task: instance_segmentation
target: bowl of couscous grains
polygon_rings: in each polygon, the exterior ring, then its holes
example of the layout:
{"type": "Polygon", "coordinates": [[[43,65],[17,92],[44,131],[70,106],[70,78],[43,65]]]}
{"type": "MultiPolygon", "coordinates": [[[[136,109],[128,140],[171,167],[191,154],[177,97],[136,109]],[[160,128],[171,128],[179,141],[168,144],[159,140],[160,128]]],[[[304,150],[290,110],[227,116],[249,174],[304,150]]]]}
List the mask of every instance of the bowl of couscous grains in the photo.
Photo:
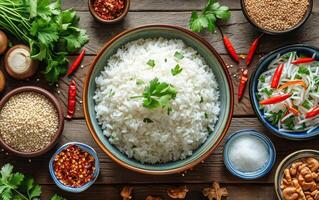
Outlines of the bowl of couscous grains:
{"type": "Polygon", "coordinates": [[[13,90],[6,95],[0,102],[0,143],[3,148],[9,152],[22,157],[33,157],[41,155],[50,150],[55,144],[63,130],[64,124],[64,119],[62,109],[58,99],[49,92],[38,87],[28,86],[24,86],[13,90]]]}
{"type": "Polygon", "coordinates": [[[313,0],[251,0],[241,0],[241,6],[244,14],[248,21],[255,27],[261,31],[267,34],[276,35],[287,33],[292,31],[298,28],[304,24],[307,20],[312,12],[313,4],[313,0]]]}

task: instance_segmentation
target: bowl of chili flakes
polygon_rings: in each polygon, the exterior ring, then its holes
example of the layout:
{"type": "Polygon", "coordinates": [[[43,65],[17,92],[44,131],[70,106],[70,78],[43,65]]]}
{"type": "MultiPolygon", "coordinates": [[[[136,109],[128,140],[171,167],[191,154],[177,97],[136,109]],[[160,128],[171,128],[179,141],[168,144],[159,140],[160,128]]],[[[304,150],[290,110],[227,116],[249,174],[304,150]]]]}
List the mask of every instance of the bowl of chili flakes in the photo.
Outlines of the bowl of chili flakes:
{"type": "Polygon", "coordinates": [[[111,24],[119,22],[124,19],[127,14],[129,10],[130,4],[130,0],[88,0],[88,4],[89,10],[93,17],[98,21],[102,23],[109,24],[111,24]]]}

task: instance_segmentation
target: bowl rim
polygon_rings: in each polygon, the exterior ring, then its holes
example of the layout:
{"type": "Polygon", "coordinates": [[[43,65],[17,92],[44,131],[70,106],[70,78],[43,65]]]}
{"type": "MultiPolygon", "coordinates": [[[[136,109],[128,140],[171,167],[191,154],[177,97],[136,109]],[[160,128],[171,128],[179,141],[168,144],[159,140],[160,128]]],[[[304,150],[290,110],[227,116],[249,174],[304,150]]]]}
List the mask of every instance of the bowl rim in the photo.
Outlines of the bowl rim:
{"type": "MultiPolygon", "coordinates": [[[[279,184],[280,186],[280,182],[279,179],[281,175],[280,172],[283,167],[288,161],[289,159],[293,158],[299,154],[306,154],[304,153],[314,154],[318,155],[317,157],[319,157],[319,150],[309,149],[303,149],[294,152],[286,156],[278,165],[275,173],[274,180],[274,186],[275,192],[277,196],[278,199],[282,199],[280,193],[277,191],[280,189],[279,184]]],[[[296,161],[298,159],[297,157],[296,161]]],[[[296,160],[292,161],[293,162],[296,160]]]]}
{"type": "Polygon", "coordinates": [[[88,4],[89,10],[92,16],[98,21],[102,23],[109,24],[113,24],[118,22],[124,19],[126,16],[128,14],[131,2],[130,1],[132,0],[123,0],[125,1],[125,5],[123,13],[118,17],[112,20],[106,20],[98,16],[94,10],[93,9],[92,1],[96,1],[94,0],[88,0],[88,4]]]}
{"type": "Polygon", "coordinates": [[[313,0],[307,0],[309,1],[309,5],[307,10],[305,14],[296,26],[295,24],[295,26],[283,31],[273,31],[264,29],[256,24],[254,21],[249,15],[246,8],[245,4],[245,0],[240,0],[241,8],[242,11],[245,17],[250,24],[258,30],[264,33],[271,35],[280,35],[288,33],[293,31],[299,28],[303,25],[304,25],[306,21],[307,21],[311,14],[313,9],[313,0]]]}
{"type": "Polygon", "coordinates": [[[114,36],[106,42],[106,43],[100,50],[88,69],[86,77],[84,81],[83,93],[82,97],[83,103],[83,107],[85,119],[90,133],[95,141],[105,154],[118,164],[125,168],[138,173],[154,175],[162,175],[178,173],[185,171],[192,168],[196,165],[200,163],[208,157],[219,145],[227,133],[231,123],[234,107],[234,91],[232,81],[227,69],[226,65],[221,57],[213,47],[203,38],[199,36],[199,35],[179,26],[159,24],[150,24],[126,30],[114,36]],[[130,165],[124,162],[119,159],[108,150],[103,144],[98,137],[97,133],[95,131],[91,121],[88,109],[87,94],[88,96],[88,88],[90,80],[94,67],[100,58],[103,53],[111,44],[127,34],[139,30],[147,29],[149,28],[165,28],[172,29],[183,32],[202,43],[214,55],[221,66],[226,78],[227,84],[229,85],[230,101],[230,106],[227,120],[225,124],[225,128],[216,142],[211,148],[198,159],[184,166],[172,169],[159,171],[155,170],[151,170],[143,169],[136,167],[130,165]]]}
{"type": "Polygon", "coordinates": [[[258,82],[257,74],[260,70],[259,71],[260,66],[266,59],[274,54],[277,54],[282,51],[294,48],[306,48],[319,52],[318,48],[311,45],[303,44],[294,44],[292,45],[284,46],[274,50],[263,56],[259,61],[256,66],[256,68],[252,74],[249,83],[249,91],[250,101],[253,109],[256,115],[259,120],[263,125],[265,127],[271,132],[275,135],[282,138],[292,140],[309,140],[319,135],[319,129],[315,134],[308,136],[298,136],[298,133],[293,136],[290,134],[284,134],[283,132],[279,131],[277,127],[272,126],[269,122],[260,115],[260,111],[258,107],[259,106],[256,106],[257,102],[255,102],[255,95],[254,86],[256,83],[256,79],[258,82]]]}
{"type": "Polygon", "coordinates": [[[34,92],[42,95],[46,97],[54,106],[58,114],[58,129],[55,134],[54,137],[50,143],[45,147],[44,148],[34,152],[21,152],[11,147],[3,141],[2,137],[0,137],[0,145],[6,150],[18,156],[27,158],[36,157],[44,154],[50,150],[54,147],[63,131],[64,127],[64,119],[63,110],[61,105],[58,99],[52,94],[48,91],[42,88],[35,86],[21,86],[23,87],[19,87],[12,90],[3,97],[0,102],[0,111],[1,111],[3,107],[8,101],[11,97],[17,94],[24,92],[34,92]]]}
{"type": "Polygon", "coordinates": [[[270,172],[273,167],[276,160],[276,150],[274,145],[270,138],[264,134],[261,133],[254,129],[243,129],[230,134],[226,139],[226,140],[223,153],[224,163],[229,172],[230,172],[235,176],[245,180],[254,180],[262,177],[266,175],[270,172]],[[251,135],[261,140],[265,143],[268,148],[270,152],[270,157],[268,161],[263,168],[262,168],[258,170],[253,174],[245,175],[245,173],[235,169],[232,165],[230,160],[227,154],[230,146],[230,142],[239,137],[243,136],[245,135],[251,135]]]}
{"type": "Polygon", "coordinates": [[[86,190],[91,186],[92,186],[97,179],[99,175],[100,169],[100,165],[98,157],[96,152],[93,147],[90,146],[86,144],[79,142],[71,142],[67,143],[58,148],[51,158],[48,165],[50,175],[53,180],[58,187],[63,190],[66,191],[74,193],[78,193],[82,192],[86,190]],[[80,187],[73,187],[67,186],[62,183],[57,179],[55,174],[54,172],[53,165],[55,157],[55,156],[63,150],[67,148],[69,145],[73,145],[77,146],[82,149],[82,150],[87,152],[94,157],[95,161],[95,165],[94,178],[90,181],[80,187]]]}

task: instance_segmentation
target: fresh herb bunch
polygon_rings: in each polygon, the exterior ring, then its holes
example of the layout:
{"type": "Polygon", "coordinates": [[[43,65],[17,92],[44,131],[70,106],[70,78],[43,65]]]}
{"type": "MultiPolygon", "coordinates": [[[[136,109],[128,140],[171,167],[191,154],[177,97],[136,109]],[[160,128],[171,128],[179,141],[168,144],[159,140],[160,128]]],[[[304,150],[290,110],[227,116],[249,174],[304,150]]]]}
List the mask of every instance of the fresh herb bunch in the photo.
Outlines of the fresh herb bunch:
{"type": "Polygon", "coordinates": [[[214,32],[216,28],[216,23],[217,19],[222,19],[220,20],[226,21],[230,18],[231,14],[229,9],[227,6],[221,5],[215,0],[208,0],[208,2],[204,9],[199,13],[195,11],[193,11],[189,22],[189,26],[192,31],[196,32],[200,32],[205,29],[209,29],[207,31],[214,32]]]}
{"type": "Polygon", "coordinates": [[[150,81],[148,86],[145,87],[144,91],[142,96],[135,96],[131,98],[144,98],[143,102],[143,106],[149,109],[153,109],[161,107],[162,108],[169,108],[169,105],[172,100],[176,98],[177,91],[176,90],[173,86],[167,83],[163,82],[159,82],[159,78],[154,78],[154,79],[150,81]]]}
{"type": "MultiPolygon", "coordinates": [[[[13,173],[13,166],[9,164],[5,164],[1,169],[0,174],[0,199],[3,200],[38,200],[40,199],[41,191],[41,187],[37,184],[35,183],[33,178],[29,178],[18,172],[13,173]]],[[[53,200],[67,200],[57,195],[55,195],[50,199],[53,200]]]]}
{"type": "Polygon", "coordinates": [[[85,30],[79,28],[78,25],[79,19],[74,10],[70,9],[64,10],[61,9],[61,0],[0,0],[0,28],[11,34],[25,43],[29,44],[31,51],[31,58],[42,62],[46,67],[43,71],[46,79],[50,84],[58,81],[59,77],[63,76],[67,72],[68,64],[67,54],[74,52],[88,42],[88,36],[85,30]]]}

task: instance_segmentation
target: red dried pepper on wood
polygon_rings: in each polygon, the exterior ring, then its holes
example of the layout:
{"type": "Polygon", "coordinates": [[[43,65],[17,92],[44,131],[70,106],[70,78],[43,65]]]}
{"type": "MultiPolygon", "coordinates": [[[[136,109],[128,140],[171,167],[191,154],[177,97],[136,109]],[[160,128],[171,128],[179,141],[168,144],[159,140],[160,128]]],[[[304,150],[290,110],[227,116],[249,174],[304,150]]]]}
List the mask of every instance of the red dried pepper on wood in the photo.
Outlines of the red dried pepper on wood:
{"type": "Polygon", "coordinates": [[[263,35],[262,33],[261,35],[254,40],[250,47],[249,52],[246,58],[246,64],[248,67],[251,63],[255,54],[257,48],[260,42],[260,40],[263,35]]]}
{"type": "Polygon", "coordinates": [[[67,73],[67,76],[71,75],[80,65],[85,55],[85,49],[83,49],[80,54],[72,64],[67,73]]]}
{"type": "Polygon", "coordinates": [[[223,39],[225,47],[229,53],[230,55],[234,60],[235,61],[238,63],[239,63],[239,58],[235,49],[230,40],[227,36],[224,36],[223,39]]]}
{"type": "Polygon", "coordinates": [[[279,103],[291,97],[293,95],[290,93],[282,95],[272,97],[268,99],[264,100],[259,103],[262,105],[266,105],[279,103]]]}
{"type": "Polygon", "coordinates": [[[291,63],[296,65],[301,64],[313,62],[316,60],[313,58],[300,58],[298,59],[291,62],[291,63]]]}
{"type": "Polygon", "coordinates": [[[271,83],[271,87],[273,88],[277,88],[279,84],[283,70],[283,69],[285,65],[283,64],[279,64],[275,71],[274,75],[273,76],[272,82],[271,83]]]}
{"type": "Polygon", "coordinates": [[[244,70],[241,76],[238,90],[238,100],[239,102],[242,98],[247,84],[248,78],[248,69],[244,70]]]}
{"type": "Polygon", "coordinates": [[[76,100],[76,83],[74,79],[72,79],[69,86],[68,99],[67,118],[66,116],[66,118],[71,119],[73,116],[75,112],[76,100]]]}

